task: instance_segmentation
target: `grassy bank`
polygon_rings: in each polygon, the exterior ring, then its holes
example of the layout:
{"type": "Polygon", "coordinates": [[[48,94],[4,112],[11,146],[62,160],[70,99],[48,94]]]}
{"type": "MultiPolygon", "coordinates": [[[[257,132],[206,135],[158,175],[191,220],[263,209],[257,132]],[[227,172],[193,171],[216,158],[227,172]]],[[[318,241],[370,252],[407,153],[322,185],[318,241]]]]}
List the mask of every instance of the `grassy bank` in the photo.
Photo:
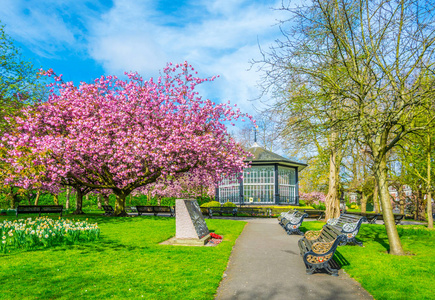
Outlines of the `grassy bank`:
{"type": "MultiPolygon", "coordinates": [[[[100,240],[95,242],[28,251],[16,250],[0,255],[0,263],[2,270],[0,279],[1,299],[104,299],[108,298],[121,299],[132,298],[155,299],[212,299],[220,282],[233,246],[236,239],[246,223],[238,221],[211,219],[205,220],[210,230],[224,236],[224,241],[216,247],[177,247],[158,244],[175,234],[175,218],[154,217],[115,218],[85,215],[91,223],[97,222],[101,230],[100,240]]],[[[16,219],[12,217],[0,217],[0,222],[16,219]]]]}
{"type": "MultiPolygon", "coordinates": [[[[404,249],[410,254],[406,256],[394,256],[387,253],[389,247],[384,225],[375,225],[363,224],[357,238],[364,242],[364,247],[354,246],[342,246],[338,248],[336,257],[344,270],[355,279],[376,299],[434,299],[433,283],[435,279],[434,269],[435,265],[435,230],[428,230],[422,225],[413,225],[397,226],[404,249]]],[[[320,229],[325,223],[320,222],[304,222],[301,227],[303,231],[320,229]]]]}

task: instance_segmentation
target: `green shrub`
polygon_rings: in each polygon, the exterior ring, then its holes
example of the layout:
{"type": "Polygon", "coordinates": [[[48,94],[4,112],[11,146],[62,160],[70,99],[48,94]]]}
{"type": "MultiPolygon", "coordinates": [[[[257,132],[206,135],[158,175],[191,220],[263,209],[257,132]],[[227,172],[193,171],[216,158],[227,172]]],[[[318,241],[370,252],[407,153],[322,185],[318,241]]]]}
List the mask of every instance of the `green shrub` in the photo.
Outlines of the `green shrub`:
{"type": "Polygon", "coordinates": [[[231,202],[227,202],[223,204],[223,207],[237,207],[236,204],[235,204],[231,202]]]}
{"type": "Polygon", "coordinates": [[[304,200],[300,200],[299,203],[300,206],[305,206],[305,201],[304,200]]]}
{"type": "Polygon", "coordinates": [[[318,210],[326,210],[326,206],[323,204],[317,204],[317,205],[315,204],[310,205],[315,209],[318,210]]]}
{"type": "Polygon", "coordinates": [[[217,201],[212,201],[204,203],[200,206],[203,207],[219,207],[221,206],[219,202],[217,201]]]}

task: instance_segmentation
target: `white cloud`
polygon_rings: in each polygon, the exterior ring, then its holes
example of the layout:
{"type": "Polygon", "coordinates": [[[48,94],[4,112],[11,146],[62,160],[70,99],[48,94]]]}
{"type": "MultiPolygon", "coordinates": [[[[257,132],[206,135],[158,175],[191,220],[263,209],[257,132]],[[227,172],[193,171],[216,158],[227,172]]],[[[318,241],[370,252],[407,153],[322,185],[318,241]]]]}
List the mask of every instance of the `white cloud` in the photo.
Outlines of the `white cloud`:
{"type": "MultiPolygon", "coordinates": [[[[259,96],[257,85],[261,75],[254,70],[248,71],[251,59],[260,57],[257,39],[265,49],[280,35],[276,20],[287,18],[282,12],[270,9],[282,5],[280,0],[274,3],[266,1],[228,0],[192,1],[186,5],[179,5],[169,14],[153,0],[114,0],[113,5],[106,8],[106,1],[77,0],[73,1],[51,0],[43,1],[3,0],[0,18],[7,26],[7,31],[19,41],[26,44],[31,51],[43,57],[59,58],[67,51],[80,53],[85,58],[90,57],[103,66],[106,74],[122,75],[126,71],[137,71],[145,78],[158,75],[167,62],[181,62],[186,60],[194,66],[202,77],[217,75],[222,76],[213,83],[208,83],[200,88],[201,94],[208,98],[236,103],[246,111],[253,113],[252,100],[259,96]]],[[[255,105],[260,105],[256,100],[255,105]]]]}
{"type": "Polygon", "coordinates": [[[200,89],[203,95],[209,98],[219,99],[223,101],[230,100],[234,103],[238,103],[246,111],[253,112],[251,100],[259,95],[256,85],[260,75],[252,71],[248,71],[250,66],[249,61],[259,55],[257,39],[269,45],[279,34],[278,28],[273,26],[279,18],[279,13],[270,9],[270,4],[266,5],[239,0],[206,2],[201,5],[194,6],[186,13],[196,17],[189,23],[178,26],[167,25],[164,20],[156,21],[164,16],[148,3],[144,4],[137,1],[115,1],[113,8],[98,21],[94,23],[89,46],[92,57],[103,64],[105,69],[109,73],[119,74],[125,71],[137,71],[145,77],[154,76],[164,67],[167,62],[181,62],[186,60],[190,63],[204,76],[210,76],[218,74],[222,77],[214,83],[208,84],[200,89]]]}

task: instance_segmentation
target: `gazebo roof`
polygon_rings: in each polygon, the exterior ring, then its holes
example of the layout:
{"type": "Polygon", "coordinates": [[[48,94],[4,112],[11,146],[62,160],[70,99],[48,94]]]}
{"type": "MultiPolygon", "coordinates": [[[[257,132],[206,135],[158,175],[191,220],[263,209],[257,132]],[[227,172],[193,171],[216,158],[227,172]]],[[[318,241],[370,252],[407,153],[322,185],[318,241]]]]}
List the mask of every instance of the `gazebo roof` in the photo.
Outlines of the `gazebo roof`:
{"type": "Polygon", "coordinates": [[[247,150],[254,155],[250,157],[247,157],[246,161],[250,161],[252,165],[258,165],[273,164],[278,163],[279,165],[297,167],[299,172],[302,170],[308,165],[303,163],[293,161],[286,158],[277,154],[267,150],[260,146],[255,142],[252,147],[247,150]]]}

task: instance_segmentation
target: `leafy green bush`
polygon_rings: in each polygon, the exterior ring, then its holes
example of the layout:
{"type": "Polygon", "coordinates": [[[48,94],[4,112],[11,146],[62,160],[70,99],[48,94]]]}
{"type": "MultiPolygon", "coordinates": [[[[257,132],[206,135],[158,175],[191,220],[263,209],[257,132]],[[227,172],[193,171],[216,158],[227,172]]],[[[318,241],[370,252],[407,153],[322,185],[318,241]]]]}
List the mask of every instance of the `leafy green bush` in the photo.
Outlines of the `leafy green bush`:
{"type": "Polygon", "coordinates": [[[237,207],[236,204],[235,204],[231,202],[227,202],[223,204],[223,207],[237,207]]]}
{"type": "Polygon", "coordinates": [[[314,209],[319,210],[326,210],[326,206],[323,204],[313,204],[311,205],[314,209]]]}
{"type": "Polygon", "coordinates": [[[305,201],[304,200],[300,200],[299,203],[300,206],[305,206],[305,201]]]}
{"type": "Polygon", "coordinates": [[[211,202],[204,203],[200,206],[203,207],[219,207],[221,206],[219,202],[217,201],[209,201],[211,202]]]}

